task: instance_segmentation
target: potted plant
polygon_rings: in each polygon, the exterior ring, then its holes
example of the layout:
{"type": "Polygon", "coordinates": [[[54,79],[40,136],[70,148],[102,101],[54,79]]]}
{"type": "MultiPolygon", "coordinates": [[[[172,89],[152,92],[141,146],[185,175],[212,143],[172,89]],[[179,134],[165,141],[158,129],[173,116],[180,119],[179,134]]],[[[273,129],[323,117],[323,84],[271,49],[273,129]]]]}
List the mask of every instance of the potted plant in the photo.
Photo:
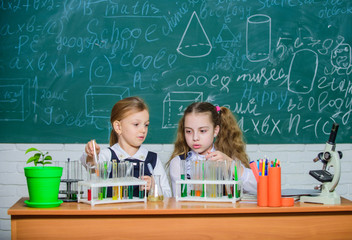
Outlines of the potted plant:
{"type": "Polygon", "coordinates": [[[25,200],[25,203],[30,207],[45,208],[56,207],[60,205],[63,201],[58,199],[60,184],[63,168],[61,167],[50,166],[46,166],[47,164],[51,164],[52,158],[48,152],[45,153],[35,148],[30,148],[26,150],[25,154],[32,152],[34,154],[27,160],[27,164],[33,162],[35,166],[29,167],[24,167],[24,172],[27,179],[27,184],[29,196],[29,200],[25,200]]]}

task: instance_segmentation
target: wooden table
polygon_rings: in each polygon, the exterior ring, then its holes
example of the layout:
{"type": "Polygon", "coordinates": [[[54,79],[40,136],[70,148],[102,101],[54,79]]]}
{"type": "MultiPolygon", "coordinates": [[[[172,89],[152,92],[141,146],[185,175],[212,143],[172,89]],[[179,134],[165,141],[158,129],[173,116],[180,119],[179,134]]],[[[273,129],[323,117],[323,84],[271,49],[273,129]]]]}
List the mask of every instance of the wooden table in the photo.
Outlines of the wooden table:
{"type": "Polygon", "coordinates": [[[352,239],[352,202],[343,198],[340,205],[322,205],[296,202],[294,207],[257,207],[255,202],[220,203],[188,202],[176,202],[174,198],[166,199],[162,202],[132,203],[120,203],[92,206],[82,203],[63,203],[60,207],[54,208],[42,209],[26,207],[23,197],[9,209],[8,213],[11,217],[11,225],[12,239],[58,239],[62,240],[77,239],[93,239],[97,240],[116,239],[136,239],[140,240],[147,239],[190,239],[194,240],[205,239],[328,239],[352,239]]]}

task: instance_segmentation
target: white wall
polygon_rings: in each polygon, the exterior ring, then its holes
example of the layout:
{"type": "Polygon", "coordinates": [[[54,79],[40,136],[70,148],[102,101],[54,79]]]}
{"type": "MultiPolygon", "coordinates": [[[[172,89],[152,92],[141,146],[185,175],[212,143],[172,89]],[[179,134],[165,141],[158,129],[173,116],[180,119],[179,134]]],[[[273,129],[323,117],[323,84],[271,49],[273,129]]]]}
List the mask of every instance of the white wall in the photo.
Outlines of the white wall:
{"type": "MultiPolygon", "coordinates": [[[[0,239],[10,239],[11,235],[11,229],[10,216],[6,214],[9,208],[22,197],[27,197],[28,193],[23,169],[27,158],[24,154],[26,149],[30,147],[35,147],[45,151],[49,151],[55,160],[60,161],[60,165],[64,163],[69,158],[72,160],[78,160],[84,149],[84,144],[0,144],[0,239]]],[[[300,144],[296,145],[247,145],[247,151],[252,161],[265,156],[265,155],[271,159],[276,158],[280,159],[282,167],[282,188],[299,188],[310,189],[319,183],[308,174],[309,170],[322,168],[321,162],[313,163],[312,159],[320,152],[324,150],[325,144],[319,144],[307,145],[300,144]]],[[[337,188],[337,192],[344,197],[352,200],[352,144],[338,144],[336,150],[342,151],[344,155],[341,161],[341,166],[342,172],[340,182],[337,188]]],[[[146,146],[149,150],[157,152],[161,160],[166,163],[173,149],[173,145],[169,144],[157,145],[151,144],[146,146]]]]}

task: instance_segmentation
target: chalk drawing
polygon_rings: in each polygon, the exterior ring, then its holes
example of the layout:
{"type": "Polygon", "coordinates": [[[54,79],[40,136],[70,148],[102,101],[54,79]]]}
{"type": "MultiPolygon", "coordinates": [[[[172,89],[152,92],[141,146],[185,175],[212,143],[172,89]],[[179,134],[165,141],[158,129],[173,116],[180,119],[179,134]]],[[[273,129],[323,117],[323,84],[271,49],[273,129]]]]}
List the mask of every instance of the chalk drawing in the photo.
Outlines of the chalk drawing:
{"type": "Polygon", "coordinates": [[[203,92],[169,92],[166,96],[163,101],[163,116],[162,127],[163,129],[168,128],[176,128],[178,124],[178,122],[187,106],[194,102],[199,102],[203,101],[203,92]]]}
{"type": "Polygon", "coordinates": [[[194,58],[198,58],[203,57],[209,55],[212,49],[212,45],[195,11],[193,13],[184,32],[180,42],[177,48],[177,52],[186,57],[194,58]],[[199,31],[199,27],[200,29],[202,31],[199,31]]]}
{"type": "Polygon", "coordinates": [[[116,86],[91,86],[87,91],[85,95],[85,111],[87,117],[102,118],[110,118],[111,110],[114,104],[118,101],[130,95],[129,88],[116,86]]]}
{"type": "Polygon", "coordinates": [[[331,53],[331,63],[334,67],[339,68],[346,69],[351,66],[351,47],[349,44],[345,43],[336,47],[331,53]]]}
{"type": "Polygon", "coordinates": [[[318,54],[310,49],[303,49],[294,53],[291,62],[289,69],[288,78],[288,90],[295,93],[306,94],[312,91],[317,72],[318,66],[318,54]]]}
{"type": "Polygon", "coordinates": [[[30,110],[30,93],[29,89],[30,79],[14,78],[15,79],[7,78],[1,78],[0,81],[0,121],[23,121],[29,116],[30,110]]]}
{"type": "Polygon", "coordinates": [[[269,16],[261,14],[251,15],[247,20],[246,29],[246,51],[247,59],[252,62],[260,62],[268,59],[270,55],[271,49],[271,19],[269,16]]]}

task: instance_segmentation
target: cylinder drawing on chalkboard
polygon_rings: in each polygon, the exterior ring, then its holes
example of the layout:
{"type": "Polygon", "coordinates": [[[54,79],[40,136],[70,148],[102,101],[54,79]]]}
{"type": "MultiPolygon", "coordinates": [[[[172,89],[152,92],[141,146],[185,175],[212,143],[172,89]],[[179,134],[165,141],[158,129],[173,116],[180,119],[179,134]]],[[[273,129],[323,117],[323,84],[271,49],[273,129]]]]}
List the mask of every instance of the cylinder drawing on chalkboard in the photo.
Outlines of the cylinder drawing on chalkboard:
{"type": "Polygon", "coordinates": [[[177,52],[184,56],[192,58],[197,58],[206,56],[211,53],[212,47],[211,42],[210,42],[206,33],[195,11],[193,13],[184,32],[179,44],[177,48],[177,52]]]}
{"type": "Polygon", "coordinates": [[[247,59],[252,62],[258,62],[266,60],[269,58],[271,46],[271,19],[269,16],[260,14],[250,16],[247,20],[246,33],[246,51],[247,59]]]}
{"type": "Polygon", "coordinates": [[[129,88],[124,87],[104,86],[91,86],[87,91],[85,95],[85,108],[87,117],[104,118],[110,118],[111,109],[114,104],[118,101],[129,96],[129,88]]]}
{"type": "Polygon", "coordinates": [[[312,50],[308,49],[303,49],[294,53],[293,57],[290,64],[288,76],[288,90],[295,93],[306,94],[310,92],[313,88],[315,79],[317,73],[318,65],[318,57],[317,53],[312,50]]]}
{"type": "Polygon", "coordinates": [[[345,43],[338,46],[331,52],[331,63],[334,67],[339,68],[345,69],[349,68],[350,65],[351,67],[351,47],[349,44],[345,43]]]}
{"type": "Polygon", "coordinates": [[[203,101],[203,93],[201,92],[169,92],[164,99],[163,104],[163,115],[162,128],[176,128],[178,124],[178,122],[187,106],[194,102],[199,102],[203,101]]]}

